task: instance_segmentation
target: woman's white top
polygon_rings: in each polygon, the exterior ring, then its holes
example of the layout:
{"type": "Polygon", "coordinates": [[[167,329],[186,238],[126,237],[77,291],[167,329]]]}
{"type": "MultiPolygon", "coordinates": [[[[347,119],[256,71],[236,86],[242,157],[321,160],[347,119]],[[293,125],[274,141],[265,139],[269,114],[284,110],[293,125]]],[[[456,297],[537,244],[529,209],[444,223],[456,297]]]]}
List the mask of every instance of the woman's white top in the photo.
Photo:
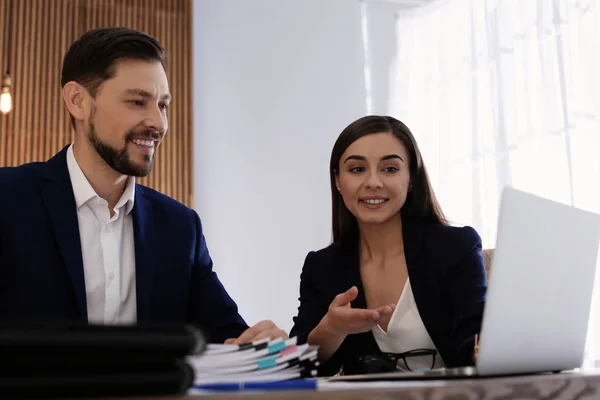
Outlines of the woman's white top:
{"type": "MultiPolygon", "coordinates": [[[[409,279],[407,279],[404,288],[389,322],[388,326],[387,333],[378,325],[371,329],[377,344],[382,352],[401,353],[417,349],[436,349],[423,323],[417,308],[409,279]]],[[[431,368],[431,356],[424,356],[422,357],[411,357],[407,360],[412,371],[423,370],[431,368]]],[[[435,362],[434,369],[446,367],[441,357],[438,352],[435,358],[435,362]]],[[[403,370],[407,369],[402,360],[399,360],[397,365],[399,369],[403,370]]]]}

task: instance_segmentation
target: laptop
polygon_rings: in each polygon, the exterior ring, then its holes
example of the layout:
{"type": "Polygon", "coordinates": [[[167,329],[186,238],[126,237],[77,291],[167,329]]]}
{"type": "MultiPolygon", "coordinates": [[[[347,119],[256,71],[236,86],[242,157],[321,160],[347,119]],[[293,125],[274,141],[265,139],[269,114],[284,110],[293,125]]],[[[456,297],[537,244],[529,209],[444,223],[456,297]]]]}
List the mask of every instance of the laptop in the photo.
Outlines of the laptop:
{"type": "Polygon", "coordinates": [[[479,359],[476,367],[454,368],[422,372],[398,372],[356,376],[338,376],[330,380],[350,380],[435,379],[456,377],[491,376],[565,371],[581,367],[583,361],[600,240],[600,215],[585,211],[507,187],[502,194],[498,225],[497,241],[491,266],[479,345],[479,359]]]}

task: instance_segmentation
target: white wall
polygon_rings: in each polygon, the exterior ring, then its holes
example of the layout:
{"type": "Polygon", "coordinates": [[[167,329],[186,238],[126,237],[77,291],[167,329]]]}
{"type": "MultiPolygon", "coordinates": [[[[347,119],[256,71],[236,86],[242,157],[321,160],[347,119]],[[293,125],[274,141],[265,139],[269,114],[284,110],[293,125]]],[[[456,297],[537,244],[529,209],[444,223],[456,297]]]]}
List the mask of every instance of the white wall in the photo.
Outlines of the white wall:
{"type": "MultiPolygon", "coordinates": [[[[195,207],[200,214],[217,273],[239,305],[242,314],[250,324],[269,317],[287,331],[291,328],[297,305],[299,276],[304,257],[308,251],[326,246],[330,240],[330,198],[328,178],[328,159],[333,142],[343,127],[367,112],[360,0],[199,0],[194,2],[194,145],[195,207]]],[[[414,2],[368,0],[366,4],[370,111],[379,114],[389,113],[389,80],[395,47],[395,11],[400,7],[418,4],[414,2]]],[[[600,317],[594,326],[600,332],[600,317]]]]}
{"type": "Polygon", "coordinates": [[[194,2],[194,162],[195,206],[203,222],[208,245],[219,276],[238,305],[243,316],[251,324],[263,319],[272,319],[284,329],[290,330],[297,306],[299,276],[306,252],[328,246],[331,234],[328,162],[334,141],[345,126],[366,113],[366,108],[359,1],[348,0],[203,0],[194,2]]]}

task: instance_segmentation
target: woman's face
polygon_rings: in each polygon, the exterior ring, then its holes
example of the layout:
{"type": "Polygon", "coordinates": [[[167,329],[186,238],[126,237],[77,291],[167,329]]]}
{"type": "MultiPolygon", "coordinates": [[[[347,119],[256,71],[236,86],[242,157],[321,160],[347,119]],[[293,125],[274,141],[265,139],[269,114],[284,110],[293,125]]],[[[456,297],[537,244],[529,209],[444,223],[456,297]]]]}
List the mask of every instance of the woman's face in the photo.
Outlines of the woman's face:
{"type": "Polygon", "coordinates": [[[347,208],[357,218],[358,224],[379,224],[387,222],[398,214],[406,199],[410,182],[409,168],[410,162],[408,153],[403,143],[390,133],[377,133],[364,136],[352,143],[343,154],[339,162],[336,184],[347,208]]]}

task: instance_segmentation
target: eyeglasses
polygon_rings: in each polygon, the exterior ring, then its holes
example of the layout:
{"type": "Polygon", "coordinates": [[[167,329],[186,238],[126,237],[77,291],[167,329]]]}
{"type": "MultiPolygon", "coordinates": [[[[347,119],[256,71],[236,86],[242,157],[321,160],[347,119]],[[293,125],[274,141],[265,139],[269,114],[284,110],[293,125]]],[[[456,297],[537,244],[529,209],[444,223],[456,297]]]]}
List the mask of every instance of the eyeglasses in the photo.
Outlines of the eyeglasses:
{"type": "Polygon", "coordinates": [[[437,351],[432,349],[416,349],[401,353],[378,353],[358,356],[354,361],[345,363],[343,369],[345,375],[368,374],[401,371],[421,372],[433,369],[436,361],[437,351]]]}

